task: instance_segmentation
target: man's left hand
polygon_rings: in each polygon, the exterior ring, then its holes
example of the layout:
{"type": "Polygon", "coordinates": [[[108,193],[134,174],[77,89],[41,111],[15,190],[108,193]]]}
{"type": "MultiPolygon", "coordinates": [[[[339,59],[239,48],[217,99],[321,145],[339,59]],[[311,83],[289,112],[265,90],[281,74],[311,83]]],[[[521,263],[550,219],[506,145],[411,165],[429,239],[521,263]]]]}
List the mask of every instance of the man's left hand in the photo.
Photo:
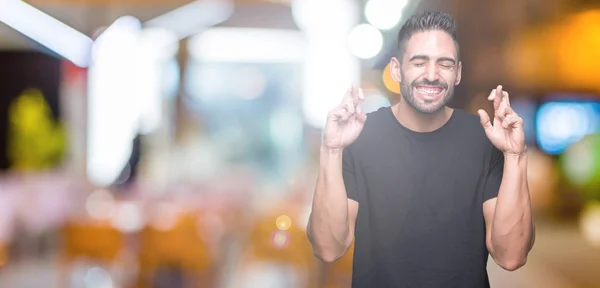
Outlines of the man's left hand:
{"type": "Polygon", "coordinates": [[[482,109],[478,110],[481,122],[487,136],[493,145],[502,152],[507,155],[520,155],[524,153],[526,149],[525,142],[525,138],[522,118],[511,108],[508,93],[502,90],[501,84],[488,95],[488,101],[493,101],[494,113],[493,124],[488,114],[482,109]]]}

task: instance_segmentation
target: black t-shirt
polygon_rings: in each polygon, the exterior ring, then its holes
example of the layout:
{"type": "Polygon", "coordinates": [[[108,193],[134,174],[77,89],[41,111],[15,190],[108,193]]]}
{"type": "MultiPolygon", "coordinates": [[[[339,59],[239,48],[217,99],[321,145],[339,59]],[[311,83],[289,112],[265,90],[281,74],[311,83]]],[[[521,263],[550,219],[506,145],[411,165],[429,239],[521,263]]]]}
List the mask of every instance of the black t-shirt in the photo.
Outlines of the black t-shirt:
{"type": "Polygon", "coordinates": [[[343,176],[348,197],[360,203],[356,224],[353,272],[353,288],[371,287],[386,288],[417,287],[470,288],[489,287],[487,272],[488,251],[485,242],[486,233],[482,206],[485,201],[497,196],[502,177],[504,161],[502,153],[492,145],[486,136],[477,116],[455,109],[447,123],[433,132],[421,133],[409,130],[398,122],[389,106],[369,114],[364,128],[357,140],[343,151],[343,176]]]}

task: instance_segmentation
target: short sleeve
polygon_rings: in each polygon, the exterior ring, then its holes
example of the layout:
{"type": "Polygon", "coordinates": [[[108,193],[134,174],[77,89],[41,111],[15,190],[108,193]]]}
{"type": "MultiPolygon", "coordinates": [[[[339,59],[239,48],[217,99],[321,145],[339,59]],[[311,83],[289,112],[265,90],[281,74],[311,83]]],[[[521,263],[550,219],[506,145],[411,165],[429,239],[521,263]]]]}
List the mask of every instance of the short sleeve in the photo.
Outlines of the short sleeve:
{"type": "Polygon", "coordinates": [[[343,151],[342,159],[343,163],[343,178],[347,195],[348,198],[353,200],[359,202],[358,198],[356,177],[354,167],[354,160],[349,149],[346,147],[343,151]]]}
{"type": "Polygon", "coordinates": [[[490,161],[490,166],[486,181],[485,180],[484,197],[483,202],[493,198],[497,197],[501,183],[503,175],[504,161],[504,157],[503,153],[496,148],[492,146],[492,149],[490,161]]]}

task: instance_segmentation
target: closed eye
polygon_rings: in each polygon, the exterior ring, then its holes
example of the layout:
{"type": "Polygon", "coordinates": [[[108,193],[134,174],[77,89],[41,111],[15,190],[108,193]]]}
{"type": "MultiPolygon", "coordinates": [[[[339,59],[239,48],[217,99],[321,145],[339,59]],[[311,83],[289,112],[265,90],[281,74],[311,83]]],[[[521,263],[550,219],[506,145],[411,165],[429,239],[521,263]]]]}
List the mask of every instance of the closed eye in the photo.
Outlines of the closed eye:
{"type": "Polygon", "coordinates": [[[444,68],[450,69],[455,67],[456,63],[457,62],[453,59],[445,58],[445,57],[439,60],[438,61],[439,65],[444,68]]]}

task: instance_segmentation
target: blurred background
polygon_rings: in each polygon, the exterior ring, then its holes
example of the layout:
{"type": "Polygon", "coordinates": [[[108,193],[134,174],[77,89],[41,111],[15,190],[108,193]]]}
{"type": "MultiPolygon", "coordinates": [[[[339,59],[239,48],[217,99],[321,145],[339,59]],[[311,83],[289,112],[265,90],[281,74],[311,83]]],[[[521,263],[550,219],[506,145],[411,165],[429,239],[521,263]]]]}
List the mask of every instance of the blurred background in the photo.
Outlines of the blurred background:
{"type": "Polygon", "coordinates": [[[361,83],[367,97],[362,110],[368,112],[397,102],[399,87],[390,77],[387,64],[396,53],[396,33],[403,21],[418,10],[449,11],[458,21],[464,75],[451,106],[473,112],[480,108],[493,111],[485,96],[500,83],[511,93],[512,106],[525,120],[529,160],[529,180],[537,226],[537,241],[526,267],[510,274],[489,262],[492,287],[600,287],[600,61],[600,6],[597,0],[510,0],[500,1],[452,0],[119,0],[0,0],[0,249],[0,287],[350,287],[352,250],[332,266],[316,261],[304,232],[316,178],[321,131],[328,110],[338,103],[351,82],[361,83]]]}

